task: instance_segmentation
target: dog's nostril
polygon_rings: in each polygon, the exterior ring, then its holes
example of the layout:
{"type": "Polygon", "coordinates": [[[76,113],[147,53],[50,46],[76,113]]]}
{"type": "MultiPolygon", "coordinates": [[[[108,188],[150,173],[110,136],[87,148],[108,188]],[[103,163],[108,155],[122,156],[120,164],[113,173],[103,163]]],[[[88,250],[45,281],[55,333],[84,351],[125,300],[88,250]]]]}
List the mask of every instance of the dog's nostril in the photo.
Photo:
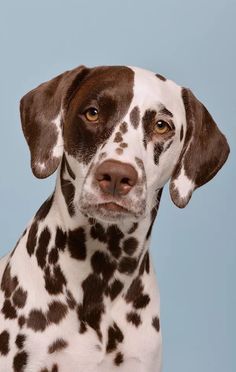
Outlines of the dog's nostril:
{"type": "Polygon", "coordinates": [[[108,174],[97,174],[97,177],[96,177],[98,181],[109,181],[110,183],[111,179],[111,176],[108,174]]]}
{"type": "Polygon", "coordinates": [[[128,177],[125,177],[121,179],[121,183],[123,184],[132,186],[132,182],[131,181],[128,177]]]}

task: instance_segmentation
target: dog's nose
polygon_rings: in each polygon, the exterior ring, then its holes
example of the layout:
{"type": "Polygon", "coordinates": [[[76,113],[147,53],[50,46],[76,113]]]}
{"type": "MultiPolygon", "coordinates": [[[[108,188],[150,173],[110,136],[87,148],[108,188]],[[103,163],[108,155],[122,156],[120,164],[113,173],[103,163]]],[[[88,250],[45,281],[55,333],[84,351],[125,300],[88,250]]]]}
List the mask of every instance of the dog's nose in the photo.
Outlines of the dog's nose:
{"type": "Polygon", "coordinates": [[[95,178],[98,182],[99,186],[104,193],[111,194],[114,196],[120,196],[128,194],[133,187],[134,187],[137,182],[138,176],[136,171],[132,165],[125,163],[113,160],[106,160],[97,167],[95,174],[95,178]]]}

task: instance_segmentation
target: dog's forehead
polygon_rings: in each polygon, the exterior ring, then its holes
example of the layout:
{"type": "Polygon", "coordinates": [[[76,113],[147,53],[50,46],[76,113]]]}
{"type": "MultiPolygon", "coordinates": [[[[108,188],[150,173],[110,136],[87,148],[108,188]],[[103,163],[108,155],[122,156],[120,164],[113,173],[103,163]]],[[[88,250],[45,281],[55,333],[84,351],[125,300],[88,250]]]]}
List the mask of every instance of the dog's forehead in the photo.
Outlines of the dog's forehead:
{"type": "Polygon", "coordinates": [[[148,70],[142,69],[137,67],[129,66],[134,72],[134,81],[133,92],[135,104],[136,104],[144,108],[150,107],[155,108],[160,104],[164,105],[170,111],[175,115],[182,114],[184,113],[184,106],[182,98],[182,87],[178,85],[172,80],[166,79],[155,73],[148,70]]]}

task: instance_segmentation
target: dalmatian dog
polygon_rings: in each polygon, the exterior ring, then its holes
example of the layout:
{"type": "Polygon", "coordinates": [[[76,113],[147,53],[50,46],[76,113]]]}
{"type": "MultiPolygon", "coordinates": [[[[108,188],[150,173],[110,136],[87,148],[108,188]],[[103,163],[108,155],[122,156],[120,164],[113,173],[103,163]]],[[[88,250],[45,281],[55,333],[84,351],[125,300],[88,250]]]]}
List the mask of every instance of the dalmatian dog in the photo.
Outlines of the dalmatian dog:
{"type": "Polygon", "coordinates": [[[187,205],[194,190],[212,179],[227,159],[229,152],[227,141],[204,106],[189,89],[184,88],[158,74],[138,68],[121,66],[87,68],[81,65],[44,83],[24,96],[20,104],[22,128],[30,150],[32,171],[37,178],[46,178],[59,168],[54,192],[39,209],[11,252],[0,260],[0,372],[31,372],[160,372],[162,363],[162,344],[159,293],[148,249],[152,228],[158,209],[163,188],[169,179],[171,200],[181,209],[187,205]]]}

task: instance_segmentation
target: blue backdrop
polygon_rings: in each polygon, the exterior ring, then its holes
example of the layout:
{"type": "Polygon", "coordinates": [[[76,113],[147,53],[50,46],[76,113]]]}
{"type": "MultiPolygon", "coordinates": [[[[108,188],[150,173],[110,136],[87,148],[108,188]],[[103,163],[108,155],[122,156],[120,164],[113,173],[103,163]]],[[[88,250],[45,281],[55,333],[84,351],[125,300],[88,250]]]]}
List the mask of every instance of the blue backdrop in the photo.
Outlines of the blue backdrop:
{"type": "Polygon", "coordinates": [[[161,291],[161,318],[164,340],[164,372],[235,372],[236,298],[235,292],[236,270],[235,154],[236,136],[235,68],[236,64],[235,33],[236,4],[234,0],[162,1],[152,0],[140,1],[136,0],[116,1],[107,0],[93,1],[34,1],[30,0],[8,1],[1,4],[0,25],[1,50],[0,119],[0,159],[1,163],[0,180],[0,256],[12,248],[28,221],[44,199],[52,192],[54,177],[41,181],[34,178],[29,167],[29,153],[21,131],[18,108],[20,97],[40,83],[67,69],[83,64],[90,66],[105,64],[122,64],[135,65],[161,73],[181,84],[190,87],[199,99],[203,101],[228,139],[231,147],[231,154],[228,162],[213,181],[196,191],[188,207],[181,211],[171,203],[167,186],[152,237],[152,252],[161,291]]]}

